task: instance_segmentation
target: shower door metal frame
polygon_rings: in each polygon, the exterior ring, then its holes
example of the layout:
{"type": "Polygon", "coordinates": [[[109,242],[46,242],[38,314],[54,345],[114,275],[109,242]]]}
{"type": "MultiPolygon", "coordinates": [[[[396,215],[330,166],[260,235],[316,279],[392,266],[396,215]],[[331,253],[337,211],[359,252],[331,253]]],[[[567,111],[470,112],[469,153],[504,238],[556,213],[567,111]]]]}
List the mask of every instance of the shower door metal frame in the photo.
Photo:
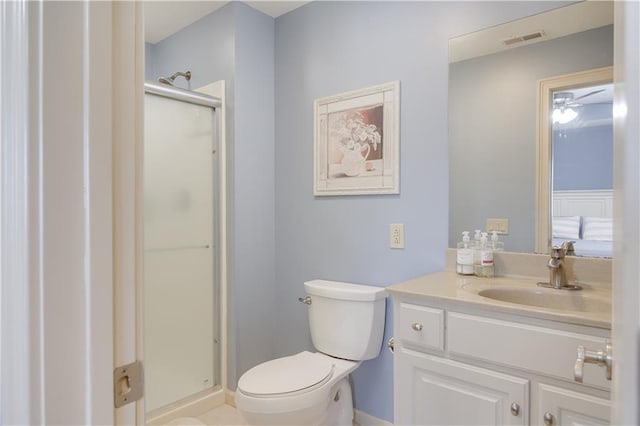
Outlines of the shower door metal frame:
{"type": "Polygon", "coordinates": [[[221,107],[221,100],[208,95],[163,84],[148,81],[144,83],[145,93],[152,94],[184,102],[210,107],[212,107],[214,110],[221,107]]]}

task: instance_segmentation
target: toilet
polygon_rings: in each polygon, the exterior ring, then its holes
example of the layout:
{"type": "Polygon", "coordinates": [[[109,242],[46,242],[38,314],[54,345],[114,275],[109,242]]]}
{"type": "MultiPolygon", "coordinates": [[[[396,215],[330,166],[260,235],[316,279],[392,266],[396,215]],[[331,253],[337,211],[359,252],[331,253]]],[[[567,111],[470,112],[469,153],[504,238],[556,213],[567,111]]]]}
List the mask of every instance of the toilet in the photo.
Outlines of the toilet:
{"type": "Polygon", "coordinates": [[[308,305],[309,325],[313,344],[317,352],[304,351],[297,354],[265,362],[245,372],[239,380],[235,396],[236,409],[247,425],[353,425],[353,402],[351,388],[348,377],[363,361],[377,357],[381,348],[384,332],[386,292],[384,288],[324,280],[315,280],[303,283],[308,297],[300,300],[308,305]]]}

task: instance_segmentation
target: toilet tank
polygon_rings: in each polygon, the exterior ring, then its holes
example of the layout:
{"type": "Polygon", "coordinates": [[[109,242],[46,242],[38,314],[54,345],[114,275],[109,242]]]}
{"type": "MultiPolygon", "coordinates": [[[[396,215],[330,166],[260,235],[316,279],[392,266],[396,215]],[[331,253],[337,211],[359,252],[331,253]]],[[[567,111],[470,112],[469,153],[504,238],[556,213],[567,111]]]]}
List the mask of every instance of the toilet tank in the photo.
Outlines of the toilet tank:
{"type": "Polygon", "coordinates": [[[385,319],[385,302],[387,294],[384,288],[372,286],[324,280],[312,280],[304,283],[306,293],[311,299],[311,303],[308,308],[310,330],[313,343],[317,350],[328,355],[349,360],[366,360],[374,358],[379,354],[383,339],[385,319]]]}

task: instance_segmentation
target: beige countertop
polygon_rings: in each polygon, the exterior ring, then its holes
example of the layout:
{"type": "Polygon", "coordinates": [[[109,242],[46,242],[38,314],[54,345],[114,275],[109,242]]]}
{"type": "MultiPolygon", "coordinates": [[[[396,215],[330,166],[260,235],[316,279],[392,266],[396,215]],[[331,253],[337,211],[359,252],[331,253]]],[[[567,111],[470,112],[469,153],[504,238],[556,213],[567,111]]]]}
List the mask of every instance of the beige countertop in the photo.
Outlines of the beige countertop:
{"type": "Polygon", "coordinates": [[[481,277],[459,275],[452,271],[445,271],[415,278],[386,288],[391,295],[402,297],[404,301],[408,298],[414,298],[416,302],[427,303],[442,303],[479,308],[487,310],[579,325],[607,329],[611,329],[611,289],[586,286],[581,291],[571,291],[540,288],[535,284],[540,280],[536,278],[508,277],[480,278],[481,277]],[[569,300],[569,305],[553,309],[548,307],[534,306],[505,302],[481,296],[477,293],[489,289],[509,289],[533,291],[542,298],[562,299],[569,300]]]}

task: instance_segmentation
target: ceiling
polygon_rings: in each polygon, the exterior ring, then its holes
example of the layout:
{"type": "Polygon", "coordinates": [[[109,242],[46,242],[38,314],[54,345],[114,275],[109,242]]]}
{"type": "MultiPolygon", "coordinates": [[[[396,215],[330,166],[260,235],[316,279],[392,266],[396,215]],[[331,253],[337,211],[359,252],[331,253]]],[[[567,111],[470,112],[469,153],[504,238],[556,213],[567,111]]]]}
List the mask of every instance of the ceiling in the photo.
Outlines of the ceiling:
{"type": "MultiPolygon", "coordinates": [[[[143,5],[145,21],[145,41],[154,44],[175,33],[229,3],[228,1],[144,1],[143,5]]],[[[275,18],[282,15],[309,2],[307,1],[245,1],[249,6],[275,18]]]]}

